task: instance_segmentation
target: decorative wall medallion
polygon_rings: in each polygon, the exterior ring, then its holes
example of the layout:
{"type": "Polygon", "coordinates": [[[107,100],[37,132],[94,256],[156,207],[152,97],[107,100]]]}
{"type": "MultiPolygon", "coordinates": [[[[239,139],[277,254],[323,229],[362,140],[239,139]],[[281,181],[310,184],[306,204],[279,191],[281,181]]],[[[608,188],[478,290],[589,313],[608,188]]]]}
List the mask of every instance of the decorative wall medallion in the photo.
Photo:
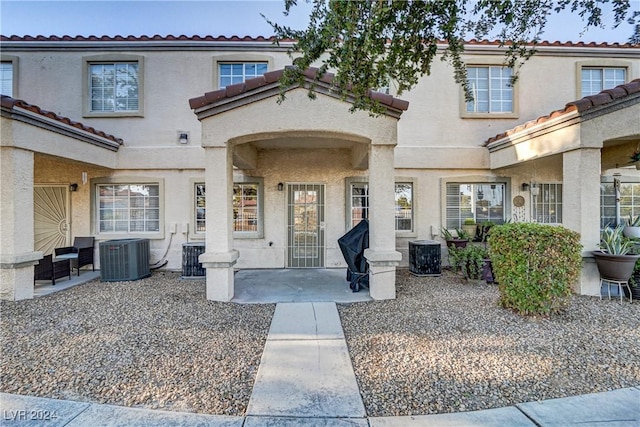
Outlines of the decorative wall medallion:
{"type": "Polygon", "coordinates": [[[523,196],[519,195],[513,198],[513,205],[517,207],[521,207],[524,206],[525,202],[525,200],[523,196]]]}

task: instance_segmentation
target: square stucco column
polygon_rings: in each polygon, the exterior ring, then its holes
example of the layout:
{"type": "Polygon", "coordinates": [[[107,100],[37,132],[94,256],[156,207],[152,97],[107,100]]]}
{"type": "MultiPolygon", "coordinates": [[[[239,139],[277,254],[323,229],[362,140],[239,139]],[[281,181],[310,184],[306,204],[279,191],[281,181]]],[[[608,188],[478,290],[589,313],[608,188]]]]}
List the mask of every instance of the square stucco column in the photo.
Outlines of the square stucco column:
{"type": "Polygon", "coordinates": [[[42,252],[34,252],[33,180],[34,164],[34,157],[32,152],[3,146],[0,150],[0,288],[0,298],[7,300],[17,300],[34,298],[34,271],[33,267],[43,256],[42,252]]]}
{"type": "Polygon", "coordinates": [[[395,238],[395,190],[394,167],[394,145],[372,145],[370,149],[369,170],[369,223],[370,227],[369,248],[365,250],[364,255],[368,262],[370,269],[370,294],[373,299],[379,300],[395,298],[396,267],[401,260],[401,253],[396,251],[395,238]]]}
{"type": "Polygon", "coordinates": [[[207,299],[228,302],[234,297],[234,274],[233,267],[239,256],[239,252],[233,249],[232,223],[233,219],[232,202],[233,181],[232,168],[232,150],[225,147],[205,147],[205,157],[206,163],[205,180],[207,201],[206,206],[206,250],[204,254],[200,255],[199,260],[206,269],[206,285],[207,299]]]}
{"type": "Polygon", "coordinates": [[[563,223],[567,228],[580,233],[583,252],[583,263],[580,281],[575,292],[585,295],[600,295],[599,274],[593,258],[589,252],[597,249],[600,238],[600,186],[601,154],[600,149],[584,148],[563,153],[563,223]]]}

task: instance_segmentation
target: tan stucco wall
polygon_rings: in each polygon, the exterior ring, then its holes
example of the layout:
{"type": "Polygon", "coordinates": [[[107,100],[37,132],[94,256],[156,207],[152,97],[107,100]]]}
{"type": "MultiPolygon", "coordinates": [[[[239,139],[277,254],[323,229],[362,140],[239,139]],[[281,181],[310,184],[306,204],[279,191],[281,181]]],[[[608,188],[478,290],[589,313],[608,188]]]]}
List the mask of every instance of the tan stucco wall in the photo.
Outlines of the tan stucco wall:
{"type": "MultiPolygon", "coordinates": [[[[395,177],[414,181],[414,232],[396,238],[397,249],[404,253],[403,265],[407,264],[406,250],[409,240],[438,238],[432,233],[444,224],[442,182],[449,177],[489,179],[493,176],[508,176],[513,181],[508,204],[516,194],[525,196],[524,220],[529,217],[530,195],[519,190],[521,182],[562,180],[562,159],[558,153],[582,144],[601,144],[604,139],[638,134],[638,106],[577,125],[560,127],[527,137],[513,146],[489,155],[482,143],[488,138],[563,106],[577,97],[578,64],[607,65],[612,59],[629,65],[629,80],[640,75],[640,55],[637,49],[575,49],[565,55],[561,50],[543,49],[523,67],[516,92],[519,108],[517,117],[498,119],[460,118],[461,90],[453,81],[451,67],[435,60],[431,76],[423,78],[417,88],[400,96],[411,104],[398,123],[397,134],[389,132],[391,117],[371,118],[365,113],[349,114],[350,105],[324,95],[310,102],[304,89],[290,91],[283,107],[274,98],[232,110],[202,124],[202,132],[216,144],[270,145],[265,140],[281,136],[296,141],[298,149],[255,149],[257,166],[245,174],[264,177],[265,225],[263,239],[234,239],[234,246],[242,252],[237,267],[280,267],[284,265],[285,192],[277,192],[277,182],[315,182],[327,184],[327,267],[344,265],[335,240],[345,231],[345,177],[368,174],[368,170],[356,170],[350,162],[349,144],[381,144],[398,141],[395,151],[395,177]],[[318,149],[317,138],[336,139],[340,148],[318,149]]],[[[291,61],[284,51],[272,52],[273,46],[252,50],[228,49],[218,53],[185,49],[178,51],[157,50],[118,52],[144,56],[144,117],[83,118],[82,113],[82,57],[107,54],[108,50],[74,51],[11,51],[20,58],[17,97],[124,139],[125,144],[115,153],[23,123],[2,121],[2,144],[15,141],[20,147],[49,155],[35,155],[35,183],[81,183],[81,172],[87,171],[90,182],[71,196],[72,235],[92,234],[95,208],[91,206],[91,179],[158,179],[162,181],[164,229],[151,240],[152,261],[158,260],[168,248],[167,268],[180,270],[182,243],[203,238],[193,234],[193,182],[204,180],[205,159],[201,141],[201,124],[189,108],[188,99],[215,89],[215,58],[244,60],[260,54],[269,60],[270,69],[280,69],[291,61]],[[184,146],[177,143],[177,131],[188,131],[190,143],[184,146]],[[53,156],[63,156],[74,161],[64,161],[53,156]]],[[[468,64],[499,64],[503,57],[494,53],[481,53],[479,48],[467,51],[468,64]]],[[[617,162],[624,150],[611,147],[603,152],[603,167],[617,162]]],[[[98,240],[125,236],[97,236],[98,240]]],[[[637,146],[637,137],[625,146],[637,146]]]]}
{"type": "MultiPolygon", "coordinates": [[[[127,50],[125,43],[116,53],[142,56],[144,60],[144,118],[82,118],[82,66],[84,57],[109,55],[111,51],[94,47],[86,50],[29,51],[12,48],[10,52],[8,43],[4,47],[11,55],[20,57],[17,97],[123,138],[127,147],[174,147],[178,145],[177,131],[188,131],[193,148],[200,145],[200,124],[188,105],[188,99],[216,89],[216,59],[229,60],[263,59],[269,62],[270,70],[281,69],[292,61],[283,49],[276,51],[271,43],[255,44],[242,43],[235,47],[224,46],[224,50],[198,50],[184,45],[177,51],[154,49],[151,42],[146,50],[127,50]],[[45,74],[57,83],[53,86],[48,78],[41,78],[45,74]]],[[[464,147],[479,147],[483,141],[505,130],[564,106],[566,102],[578,99],[578,64],[593,65],[625,65],[629,67],[628,80],[640,76],[640,55],[637,49],[608,49],[542,48],[522,68],[516,91],[519,107],[518,117],[506,119],[460,119],[461,90],[453,80],[451,66],[437,60],[432,64],[431,75],[421,79],[418,87],[399,96],[410,102],[410,107],[398,124],[399,147],[436,147],[449,150],[464,147]]],[[[465,58],[469,64],[496,65],[503,61],[501,54],[491,47],[469,46],[465,58]]],[[[416,162],[412,165],[410,150],[399,165],[404,168],[421,167],[425,162],[423,156],[413,156],[416,162]]],[[[448,164],[451,154],[436,152],[429,164],[439,167],[448,164]]],[[[486,158],[479,154],[472,168],[485,167],[486,158]]],[[[351,118],[346,104],[336,104],[337,108],[351,118]]],[[[132,166],[125,160],[124,168],[132,166]]],[[[273,111],[279,110],[274,101],[273,111]]]]}
{"type": "Polygon", "coordinates": [[[345,197],[345,178],[364,174],[363,172],[352,169],[349,160],[348,151],[339,149],[317,150],[291,149],[293,150],[261,150],[258,155],[258,168],[246,172],[253,176],[264,177],[265,219],[263,239],[234,239],[234,247],[240,251],[237,268],[265,268],[284,267],[287,242],[286,238],[287,214],[287,191],[277,191],[277,183],[316,183],[325,185],[326,267],[340,267],[345,265],[336,240],[345,233],[345,197]],[[273,246],[269,247],[269,242],[273,242],[273,246]]]}
{"type": "Polygon", "coordinates": [[[91,235],[91,211],[90,196],[91,186],[90,181],[96,177],[107,176],[112,173],[110,169],[97,167],[92,165],[75,162],[57,157],[40,154],[36,154],[34,164],[34,184],[58,184],[67,186],[74,183],[78,184],[77,191],[69,193],[70,197],[70,230],[71,242],[75,236],[86,236],[91,235]],[[82,178],[83,171],[87,173],[87,182],[83,185],[82,178]]]}
{"type": "MultiPolygon", "coordinates": [[[[89,163],[111,168],[116,167],[116,155],[114,151],[64,135],[59,132],[46,129],[16,120],[8,120],[3,118],[3,128],[7,127],[11,128],[11,133],[5,140],[3,129],[3,138],[0,145],[17,147],[24,150],[57,156],[61,156],[68,159],[81,162],[89,163]]],[[[38,119],[44,120],[46,125],[46,120],[39,115],[38,119]]],[[[60,122],[55,124],[60,126],[60,122]]]]}
{"type": "Polygon", "coordinates": [[[351,114],[347,112],[349,104],[332,97],[320,95],[314,100],[309,100],[306,90],[300,88],[287,92],[286,105],[276,103],[276,96],[260,102],[253,102],[206,119],[202,121],[202,132],[207,146],[224,146],[228,142],[240,138],[247,143],[255,133],[261,139],[273,138],[291,132],[299,131],[311,135],[335,139],[339,138],[347,140],[351,138],[363,142],[371,142],[375,144],[396,144],[396,119],[388,116],[372,117],[362,111],[351,114]],[[340,131],[338,135],[334,134],[336,130],[340,131]],[[345,110],[344,114],[336,113],[345,110]]]}

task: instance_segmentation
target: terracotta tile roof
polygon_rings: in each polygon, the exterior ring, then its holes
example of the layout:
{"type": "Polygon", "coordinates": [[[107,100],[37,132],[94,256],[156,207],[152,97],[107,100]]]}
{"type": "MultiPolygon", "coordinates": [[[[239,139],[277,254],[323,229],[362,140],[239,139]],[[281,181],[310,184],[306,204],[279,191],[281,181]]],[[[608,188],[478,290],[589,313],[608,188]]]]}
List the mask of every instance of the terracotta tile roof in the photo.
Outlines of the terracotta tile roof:
{"type": "Polygon", "coordinates": [[[640,78],[632,81],[626,84],[620,85],[614,88],[604,90],[597,94],[588,96],[578,100],[567,103],[563,109],[554,111],[547,115],[542,116],[499,134],[487,140],[484,144],[484,147],[494,142],[522,131],[526,129],[545,122],[568,113],[576,111],[580,113],[592,108],[601,106],[636,93],[640,93],[640,78]]]}
{"type": "MultiPolygon", "coordinates": [[[[262,76],[246,80],[245,82],[231,85],[219,90],[208,92],[203,95],[189,100],[190,108],[196,109],[213,103],[222,99],[234,97],[241,94],[247,93],[258,88],[274,83],[278,82],[284,73],[284,69],[267,72],[262,76]]],[[[407,110],[409,102],[380,92],[370,91],[369,96],[384,106],[397,110],[407,110]]],[[[319,69],[314,67],[310,67],[304,71],[305,79],[310,82],[314,81],[319,69]]],[[[331,85],[334,79],[335,75],[327,72],[318,81],[327,85],[331,85]]]]}
{"type": "Polygon", "coordinates": [[[246,36],[241,37],[234,35],[229,37],[225,36],[219,36],[215,37],[210,35],[202,36],[197,35],[191,36],[182,35],[178,36],[171,35],[163,36],[159,35],[147,36],[148,35],[136,36],[131,35],[125,36],[120,35],[112,36],[98,36],[94,35],[84,36],[79,35],[73,36],[68,35],[58,36],[53,35],[49,36],[38,35],[34,36],[22,36],[12,35],[10,36],[0,35],[0,41],[21,41],[25,42],[34,41],[44,41],[48,42],[55,41],[75,41],[80,42],[103,41],[108,42],[121,41],[125,42],[132,41],[136,42],[145,41],[249,41],[247,42],[264,41],[271,42],[275,41],[275,37],[266,37],[260,36],[256,37],[246,36]]]}
{"type": "MultiPolygon", "coordinates": [[[[80,42],[101,41],[111,42],[118,41],[132,41],[136,42],[145,41],[243,41],[251,42],[262,41],[274,42],[275,36],[259,36],[255,37],[249,36],[215,36],[207,35],[203,36],[195,35],[191,36],[181,35],[177,36],[173,35],[168,35],[164,36],[158,35],[149,36],[147,35],[135,36],[131,35],[101,36],[94,35],[84,36],[78,35],[74,36],[66,35],[59,36],[53,35],[48,36],[40,35],[33,36],[29,35],[22,36],[12,35],[8,36],[4,35],[0,35],[0,41],[41,41],[45,42],[58,41],[76,41],[80,42]]],[[[566,47],[636,48],[639,46],[628,43],[613,43],[579,42],[541,41],[534,45],[542,47],[553,46],[566,47]]],[[[497,40],[482,40],[472,39],[465,42],[465,44],[472,45],[500,46],[501,42],[497,40]]],[[[294,41],[292,40],[281,40],[284,41],[294,41]]],[[[440,41],[440,43],[445,43],[445,41],[440,41]]],[[[535,44],[531,43],[530,46],[535,44]]]]}
{"type": "Polygon", "coordinates": [[[52,112],[44,110],[37,106],[28,103],[22,100],[16,99],[2,94],[1,99],[1,107],[7,109],[12,110],[16,107],[24,109],[36,114],[56,121],[94,135],[111,141],[118,145],[123,145],[123,140],[114,136],[98,130],[94,128],[72,120],[66,117],[60,116],[52,112]]]}

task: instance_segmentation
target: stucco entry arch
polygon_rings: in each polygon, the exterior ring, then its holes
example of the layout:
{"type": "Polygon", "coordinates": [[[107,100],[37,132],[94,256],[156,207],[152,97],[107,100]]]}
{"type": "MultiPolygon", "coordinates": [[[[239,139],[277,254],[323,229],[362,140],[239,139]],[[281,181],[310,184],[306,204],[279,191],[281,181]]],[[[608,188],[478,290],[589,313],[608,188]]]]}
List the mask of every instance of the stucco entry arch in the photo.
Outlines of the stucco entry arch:
{"type": "Polygon", "coordinates": [[[233,246],[233,212],[232,203],[234,166],[240,169],[255,168],[259,150],[266,147],[278,149],[313,149],[335,147],[349,150],[352,168],[369,170],[370,245],[365,254],[370,266],[370,296],[375,299],[395,299],[395,269],[402,257],[395,247],[394,201],[394,148],[397,143],[397,122],[407,103],[385,95],[380,100],[387,110],[386,114],[374,118],[365,112],[348,113],[349,105],[332,94],[326,75],[316,88],[317,98],[310,101],[306,87],[295,87],[286,92],[286,101],[279,104],[275,102],[280,91],[278,79],[282,72],[273,72],[261,77],[189,100],[201,123],[202,129],[202,145],[205,150],[205,178],[207,189],[206,250],[199,260],[207,271],[207,300],[230,301],[234,295],[234,266],[241,255],[233,246]]]}

